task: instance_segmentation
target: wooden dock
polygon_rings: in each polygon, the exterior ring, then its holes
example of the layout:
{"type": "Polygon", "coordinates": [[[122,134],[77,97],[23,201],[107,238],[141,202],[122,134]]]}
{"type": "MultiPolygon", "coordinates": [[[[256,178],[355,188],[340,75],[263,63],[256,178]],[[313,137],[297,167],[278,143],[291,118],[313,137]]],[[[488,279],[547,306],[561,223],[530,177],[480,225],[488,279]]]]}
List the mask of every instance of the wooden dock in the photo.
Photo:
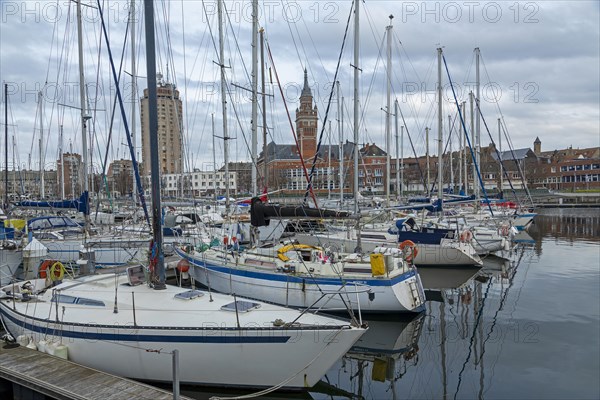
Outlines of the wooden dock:
{"type": "MultiPolygon", "coordinates": [[[[0,379],[6,380],[13,383],[13,398],[25,398],[42,399],[46,397],[61,400],[73,400],[77,399],[94,400],[129,400],[134,399],[163,400],[173,400],[173,393],[146,384],[109,374],[21,346],[4,344],[0,349],[0,379]],[[31,394],[26,395],[15,393],[23,390],[31,394]]],[[[0,393],[0,398],[10,398],[4,393],[0,393]]],[[[181,400],[190,399],[179,395],[181,400]]]]}

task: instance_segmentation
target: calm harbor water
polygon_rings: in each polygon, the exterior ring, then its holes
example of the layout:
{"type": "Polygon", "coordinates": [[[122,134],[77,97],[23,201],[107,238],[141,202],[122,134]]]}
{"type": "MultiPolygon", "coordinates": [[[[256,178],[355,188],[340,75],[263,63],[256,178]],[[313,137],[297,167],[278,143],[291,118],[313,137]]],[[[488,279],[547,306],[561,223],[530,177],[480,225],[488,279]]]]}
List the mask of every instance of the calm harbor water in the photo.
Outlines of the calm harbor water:
{"type": "MultiPolygon", "coordinates": [[[[429,300],[423,313],[411,319],[390,317],[368,318],[370,329],[357,345],[329,371],[321,384],[308,392],[297,395],[275,393],[263,398],[360,399],[468,399],[477,398],[500,399],[514,398],[537,399],[600,399],[600,214],[598,209],[546,209],[541,212],[528,232],[519,234],[519,246],[505,259],[489,256],[482,269],[420,269],[429,300]]],[[[181,393],[200,400],[214,395],[235,396],[240,392],[216,392],[183,387],[181,393]]]]}

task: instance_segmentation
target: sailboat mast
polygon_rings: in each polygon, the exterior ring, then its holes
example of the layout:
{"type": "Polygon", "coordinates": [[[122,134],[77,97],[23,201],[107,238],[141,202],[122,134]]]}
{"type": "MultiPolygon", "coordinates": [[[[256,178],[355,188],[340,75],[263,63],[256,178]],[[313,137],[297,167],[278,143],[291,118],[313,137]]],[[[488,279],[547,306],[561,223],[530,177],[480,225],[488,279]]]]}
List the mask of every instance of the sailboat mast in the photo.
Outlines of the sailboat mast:
{"type": "Polygon", "coordinates": [[[426,135],[426,168],[427,172],[426,181],[426,196],[430,196],[430,168],[429,147],[429,127],[425,127],[426,135]]]}
{"type": "MultiPolygon", "coordinates": [[[[466,135],[461,134],[461,140],[462,146],[461,144],[463,155],[462,153],[463,165],[464,190],[464,195],[467,196],[468,194],[468,173],[467,158],[466,139],[466,135]]],[[[462,116],[466,115],[466,101],[462,101],[462,116]]]]}
{"type": "Polygon", "coordinates": [[[391,113],[391,97],[392,61],[392,54],[391,50],[392,44],[392,25],[393,15],[389,15],[390,23],[386,28],[387,42],[387,82],[386,86],[387,90],[386,97],[386,110],[385,119],[386,141],[386,176],[385,180],[386,187],[385,191],[386,195],[386,207],[390,206],[391,165],[391,119],[390,121],[391,113]]]}
{"type": "Polygon", "coordinates": [[[266,187],[268,186],[268,168],[267,145],[267,131],[266,108],[266,95],[265,72],[264,49],[264,29],[260,28],[260,35],[261,59],[261,75],[262,97],[262,105],[263,135],[263,176],[264,182],[263,186],[266,187]]]}
{"type": "Polygon", "coordinates": [[[4,84],[4,94],[5,114],[4,112],[5,120],[5,185],[4,190],[5,188],[4,199],[4,208],[8,207],[8,84],[4,84]]]}
{"type": "Polygon", "coordinates": [[[161,221],[160,175],[158,148],[158,116],[156,71],[155,48],[154,17],[153,0],[144,0],[145,20],[146,58],[148,97],[149,128],[150,148],[151,180],[152,196],[152,225],[153,229],[154,245],[157,251],[156,260],[156,266],[152,271],[152,275],[151,280],[154,284],[154,288],[158,290],[166,288],[165,281],[165,276],[163,247],[163,239],[161,221]]]}
{"type": "Polygon", "coordinates": [[[61,123],[60,128],[59,142],[60,152],[61,174],[60,178],[61,192],[61,199],[65,199],[65,184],[64,163],[63,138],[63,126],[61,123]]]}
{"type": "Polygon", "coordinates": [[[343,134],[343,98],[340,98],[340,82],[336,81],[337,89],[338,111],[338,123],[339,145],[339,177],[340,199],[340,209],[343,205],[344,195],[344,157],[343,134]]]}
{"type": "Polygon", "coordinates": [[[39,103],[39,113],[40,117],[39,121],[40,125],[39,151],[40,175],[40,196],[42,199],[45,198],[44,166],[43,135],[43,96],[41,90],[38,95],[39,103]]]}
{"type": "Polygon", "coordinates": [[[215,126],[214,113],[212,113],[211,118],[212,136],[213,158],[213,180],[212,184],[214,193],[215,209],[216,210],[217,205],[217,201],[216,180],[217,182],[216,173],[217,170],[216,165],[216,160],[215,139],[215,126]]]}
{"type": "MultiPolygon", "coordinates": [[[[137,77],[135,57],[136,44],[135,43],[136,30],[135,25],[135,0],[131,0],[130,7],[130,25],[131,53],[131,83],[132,87],[131,89],[132,93],[131,102],[131,139],[133,148],[135,154],[136,144],[136,137],[135,133],[136,127],[136,104],[137,98],[136,81],[137,77]]],[[[136,182],[135,169],[132,165],[132,197],[134,204],[137,204],[137,187],[136,182]]],[[[132,158],[132,164],[134,163],[132,158]]]]}
{"type": "Polygon", "coordinates": [[[251,119],[251,150],[252,156],[251,184],[252,196],[257,196],[258,194],[257,182],[258,172],[258,166],[257,145],[258,141],[257,132],[257,128],[258,110],[257,106],[258,68],[258,0],[252,0],[252,78],[251,119]]]}
{"type": "Polygon", "coordinates": [[[217,5],[219,33],[219,61],[221,74],[221,86],[222,108],[224,151],[225,198],[225,205],[227,214],[229,213],[230,207],[229,168],[229,148],[228,141],[229,139],[227,129],[227,108],[225,71],[224,56],[224,42],[223,21],[222,0],[218,0],[217,5]]]}
{"type": "Polygon", "coordinates": [[[404,196],[404,165],[403,146],[404,126],[405,125],[401,126],[400,147],[400,172],[401,176],[400,185],[401,189],[400,190],[400,195],[402,199],[404,196]]]}
{"type": "Polygon", "coordinates": [[[399,134],[398,125],[399,127],[398,118],[398,103],[397,98],[394,103],[395,128],[395,145],[396,153],[395,151],[396,159],[396,196],[398,201],[400,197],[400,168],[399,147],[400,149],[399,142],[399,134]]]}
{"type": "Polygon", "coordinates": [[[437,48],[438,58],[438,83],[437,87],[438,103],[438,186],[438,200],[441,212],[442,207],[443,197],[443,150],[443,126],[442,103],[442,48],[437,48]]]}
{"type": "MultiPolygon", "coordinates": [[[[83,185],[83,193],[89,193],[88,178],[88,168],[89,164],[88,157],[88,149],[86,125],[89,118],[86,113],[85,83],[84,76],[84,68],[82,28],[82,19],[81,2],[77,1],[77,12],[78,45],[79,77],[80,110],[81,115],[82,133],[82,141],[83,185]]],[[[90,223],[88,211],[84,212],[85,224],[84,228],[87,236],[90,223]]],[[[88,209],[87,204],[83,209],[88,209]]]]}
{"type": "Polygon", "coordinates": [[[499,159],[499,164],[500,168],[499,172],[500,176],[499,193],[503,190],[503,176],[502,151],[502,147],[501,124],[501,120],[502,119],[498,118],[498,152],[500,156],[499,159]]]}
{"type": "MultiPolygon", "coordinates": [[[[480,105],[480,49],[475,47],[476,69],[476,96],[475,100],[476,110],[476,134],[474,143],[475,149],[475,153],[476,165],[480,167],[480,132],[481,122],[479,109],[480,105]]],[[[476,171],[474,171],[474,183],[476,196],[479,197],[480,192],[480,188],[478,184],[475,184],[475,177],[476,171]]]]}
{"type": "Polygon", "coordinates": [[[354,134],[353,138],[354,142],[354,212],[357,217],[356,227],[357,233],[356,237],[357,241],[355,252],[362,253],[361,236],[359,231],[360,223],[360,219],[358,199],[359,191],[359,181],[358,177],[359,171],[359,149],[358,145],[359,139],[359,101],[358,97],[359,93],[359,24],[359,12],[360,0],[355,0],[354,52],[354,107],[353,124],[354,134]]]}
{"type": "Polygon", "coordinates": [[[328,198],[329,201],[331,198],[331,174],[332,176],[331,169],[331,148],[332,144],[331,139],[332,134],[331,121],[329,121],[329,129],[328,142],[329,140],[328,149],[328,159],[327,176],[328,198]]]}
{"type": "Polygon", "coordinates": [[[353,114],[353,132],[354,150],[353,154],[354,158],[354,189],[353,187],[354,195],[354,211],[357,215],[359,211],[358,203],[359,183],[358,175],[359,173],[359,150],[358,146],[359,138],[359,101],[358,97],[359,93],[359,69],[358,65],[359,61],[359,10],[360,2],[359,0],[355,0],[354,37],[354,86],[353,90],[354,94],[353,114]]]}
{"type": "Polygon", "coordinates": [[[449,139],[450,137],[449,144],[449,159],[450,181],[450,187],[453,194],[454,192],[454,179],[453,158],[452,136],[451,128],[452,126],[451,120],[451,117],[452,116],[448,115],[449,139]]]}
{"type": "MultiPolygon", "coordinates": [[[[475,146],[475,139],[476,135],[475,131],[474,114],[474,95],[472,91],[469,92],[470,109],[470,113],[471,113],[470,117],[471,137],[471,142],[472,146],[475,146]]],[[[476,182],[476,176],[477,174],[475,164],[476,166],[476,159],[472,156],[472,168],[473,188],[473,192],[478,198],[478,192],[476,182]]],[[[475,149],[472,150],[475,152],[475,149]]]]}

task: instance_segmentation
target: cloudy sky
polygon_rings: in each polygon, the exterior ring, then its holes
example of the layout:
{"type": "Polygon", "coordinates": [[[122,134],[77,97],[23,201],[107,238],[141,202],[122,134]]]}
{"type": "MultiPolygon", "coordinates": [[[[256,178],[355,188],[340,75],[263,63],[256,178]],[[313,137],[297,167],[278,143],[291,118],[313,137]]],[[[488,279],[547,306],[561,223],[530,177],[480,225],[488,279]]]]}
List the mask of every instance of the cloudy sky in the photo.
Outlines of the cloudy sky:
{"type": "MultiPolygon", "coordinates": [[[[475,89],[475,47],[480,49],[481,110],[493,139],[498,140],[498,117],[515,148],[530,147],[538,135],[544,149],[600,146],[600,17],[598,1],[467,1],[363,1],[360,10],[360,98],[359,143],[374,142],[385,149],[386,69],[386,28],[392,19],[392,101],[399,101],[399,125],[405,125],[418,155],[425,152],[425,127],[431,127],[430,153],[437,154],[437,51],[441,46],[459,102],[468,101],[468,92],[475,89]]],[[[81,152],[79,105],[77,39],[74,2],[1,1],[0,14],[0,80],[9,87],[9,165],[13,166],[13,135],[16,143],[15,162],[23,168],[39,168],[40,125],[43,129],[44,163],[49,167],[58,159],[61,124],[65,151],[81,152]],[[38,94],[41,90],[43,100],[41,124],[38,94]]],[[[318,109],[321,127],[325,118],[333,122],[324,132],[324,142],[339,143],[337,100],[334,92],[328,116],[326,110],[339,59],[337,78],[344,102],[342,138],[352,140],[353,62],[354,19],[350,17],[352,1],[259,1],[260,19],[273,60],[266,56],[268,102],[266,111],[270,142],[293,143],[285,103],[293,121],[305,67],[318,109]],[[286,104],[280,94],[275,71],[279,77],[286,104]]],[[[155,1],[158,70],[179,88],[184,104],[184,130],[188,168],[211,169],[213,145],[211,119],[214,113],[216,136],[222,136],[222,110],[219,85],[217,8],[215,1],[155,1]]],[[[99,166],[108,147],[108,159],[130,158],[119,108],[113,117],[111,143],[107,146],[116,89],[111,77],[107,46],[103,39],[97,2],[83,0],[83,32],[85,76],[92,118],[93,163],[99,166]]],[[[228,94],[228,126],[232,160],[249,160],[250,124],[250,97],[242,87],[250,88],[251,54],[251,3],[247,1],[226,1],[224,41],[228,94]]],[[[117,71],[125,45],[120,87],[123,92],[128,122],[131,126],[131,101],[138,98],[146,84],[143,2],[137,1],[135,34],[138,92],[131,91],[131,41],[125,34],[128,28],[129,1],[100,1],[117,71]]],[[[443,70],[443,114],[445,142],[449,136],[448,117],[455,121],[456,108],[448,76],[443,70]]],[[[222,140],[216,139],[217,163],[223,161],[222,140]]],[[[482,122],[481,144],[490,144],[490,136],[482,122]]],[[[452,145],[458,147],[458,137],[454,126],[452,145]]],[[[413,154],[405,138],[404,155],[413,154]]],[[[4,95],[0,120],[4,125],[4,95]]]]}

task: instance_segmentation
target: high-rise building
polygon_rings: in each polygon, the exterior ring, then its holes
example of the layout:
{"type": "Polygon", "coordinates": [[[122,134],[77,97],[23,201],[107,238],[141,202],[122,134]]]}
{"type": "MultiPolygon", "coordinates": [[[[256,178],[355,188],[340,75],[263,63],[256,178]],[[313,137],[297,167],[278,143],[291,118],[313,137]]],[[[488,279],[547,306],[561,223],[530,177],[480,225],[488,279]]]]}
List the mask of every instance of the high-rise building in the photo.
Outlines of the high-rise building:
{"type": "MultiPolygon", "coordinates": [[[[173,84],[163,81],[161,75],[158,76],[157,97],[158,131],[158,147],[161,174],[178,174],[183,172],[182,149],[183,145],[182,134],[183,123],[182,114],[182,102],[179,96],[179,92],[173,84]]],[[[144,96],[141,101],[142,163],[143,161],[142,173],[146,176],[150,175],[150,149],[148,97],[148,89],[144,89],[144,96]]]]}

